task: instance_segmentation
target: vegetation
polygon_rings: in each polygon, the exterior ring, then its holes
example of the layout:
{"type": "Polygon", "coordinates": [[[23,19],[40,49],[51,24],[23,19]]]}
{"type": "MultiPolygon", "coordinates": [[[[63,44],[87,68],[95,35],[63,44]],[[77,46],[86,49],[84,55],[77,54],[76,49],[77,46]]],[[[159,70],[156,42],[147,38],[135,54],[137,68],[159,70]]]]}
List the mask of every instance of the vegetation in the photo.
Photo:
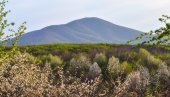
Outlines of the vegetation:
{"type": "Polygon", "coordinates": [[[133,42],[131,41],[139,40],[143,38],[147,40],[143,42],[140,44],[155,45],[170,45],[169,40],[170,42],[170,24],[169,22],[170,16],[164,15],[162,15],[162,18],[159,18],[159,21],[163,23],[165,26],[163,27],[161,27],[153,31],[150,31],[150,32],[139,35],[135,40],[131,40],[127,43],[133,42]]]}
{"type": "Polygon", "coordinates": [[[91,60],[88,56],[88,54],[73,54],[73,58],[66,62],[62,59],[56,55],[47,55],[46,58],[33,56],[27,53],[19,53],[14,56],[12,60],[11,60],[0,65],[0,78],[1,82],[0,95],[3,96],[53,96],[70,97],[74,96],[79,97],[83,96],[84,97],[93,97],[97,96],[108,97],[115,96],[122,97],[126,96],[127,97],[139,96],[142,97],[149,96],[153,96],[168,97],[170,93],[170,68],[166,62],[148,52],[147,50],[142,48],[142,49],[136,51],[141,55],[136,58],[138,60],[132,60],[136,63],[130,63],[133,61],[124,60],[126,61],[120,61],[118,57],[112,56],[107,58],[104,53],[97,53],[91,60]],[[34,59],[36,61],[31,61],[34,59]]]}
{"type": "MultiPolygon", "coordinates": [[[[144,46],[136,47],[129,45],[97,44],[66,44],[44,45],[25,46],[17,47],[17,41],[20,35],[24,32],[25,28],[25,24],[21,25],[21,26],[14,36],[16,36],[15,40],[12,46],[6,46],[6,42],[12,37],[3,38],[5,29],[6,28],[14,24],[12,23],[8,24],[4,18],[8,12],[4,12],[6,1],[2,1],[0,4],[0,13],[1,11],[0,20],[0,36],[1,41],[0,56],[0,96],[5,97],[16,97],[20,96],[33,97],[31,96],[49,97],[53,96],[60,97],[170,97],[170,64],[169,60],[170,56],[170,50],[161,46],[151,46],[153,47],[144,46]]],[[[13,30],[9,30],[13,32],[13,30]]]]}
{"type": "Polygon", "coordinates": [[[25,22],[19,27],[17,31],[13,30],[12,27],[16,24],[13,22],[9,23],[7,19],[6,18],[7,15],[9,14],[10,10],[8,11],[5,10],[6,4],[8,1],[6,0],[2,0],[4,1],[0,2],[0,63],[2,63],[2,62],[7,60],[18,51],[16,51],[17,47],[17,41],[19,37],[23,34],[26,28],[25,26],[25,22]],[[10,51],[4,51],[4,48],[6,48],[7,41],[11,39],[9,38],[14,38],[12,37],[16,37],[11,44],[12,44],[12,47],[10,51]],[[7,37],[5,32],[8,31],[8,33],[13,33],[11,34],[8,36],[7,37]]]}
{"type": "MultiPolygon", "coordinates": [[[[117,58],[119,58],[120,63],[126,61],[132,64],[136,64],[139,56],[140,58],[139,52],[140,48],[144,48],[145,49],[157,58],[159,58],[169,64],[170,62],[169,60],[170,56],[170,50],[167,48],[162,47],[164,46],[141,46],[137,47],[130,45],[124,45],[106,44],[44,44],[46,45],[41,45],[23,46],[19,46],[19,48],[18,48],[22,53],[26,52],[38,58],[42,59],[42,56],[46,56],[51,54],[51,55],[55,56],[59,56],[63,61],[65,63],[69,62],[74,56],[79,54],[81,53],[86,55],[92,61],[96,60],[93,58],[95,57],[97,53],[98,55],[103,54],[107,58],[104,60],[108,61],[108,59],[114,55],[117,58]]],[[[6,47],[6,51],[7,50],[11,49],[11,47],[6,47]]]]}

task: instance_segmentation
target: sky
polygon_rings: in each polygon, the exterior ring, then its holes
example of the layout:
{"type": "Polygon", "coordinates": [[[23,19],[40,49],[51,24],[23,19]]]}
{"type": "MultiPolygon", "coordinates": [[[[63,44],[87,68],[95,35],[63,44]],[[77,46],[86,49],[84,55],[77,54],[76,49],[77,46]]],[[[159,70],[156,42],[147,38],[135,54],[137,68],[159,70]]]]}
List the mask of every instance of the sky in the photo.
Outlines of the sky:
{"type": "Polygon", "coordinates": [[[168,15],[170,15],[170,0],[9,0],[9,2],[7,5],[7,9],[10,9],[11,11],[7,18],[11,21],[17,23],[18,25],[25,21],[27,22],[27,32],[35,30],[38,30],[44,27],[51,25],[55,25],[64,24],[74,20],[86,17],[96,17],[112,22],[112,23],[127,27],[146,32],[157,28],[161,26],[162,25],[158,20],[163,14],[168,15]]]}

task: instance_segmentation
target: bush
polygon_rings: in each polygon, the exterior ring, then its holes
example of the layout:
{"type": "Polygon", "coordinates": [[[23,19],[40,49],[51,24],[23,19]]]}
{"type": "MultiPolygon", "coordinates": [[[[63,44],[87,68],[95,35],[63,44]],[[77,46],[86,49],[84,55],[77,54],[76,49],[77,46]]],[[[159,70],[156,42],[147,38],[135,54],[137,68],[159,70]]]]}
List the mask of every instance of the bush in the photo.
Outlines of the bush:
{"type": "Polygon", "coordinates": [[[109,57],[108,66],[108,68],[107,68],[110,74],[114,74],[120,72],[122,72],[122,69],[120,68],[119,59],[114,57],[113,55],[110,59],[109,57]]]}
{"type": "Polygon", "coordinates": [[[104,78],[104,79],[108,79],[109,78],[108,74],[107,65],[107,59],[105,55],[106,54],[100,53],[98,55],[97,53],[94,59],[94,63],[95,61],[99,66],[101,68],[102,74],[104,78]]]}
{"type": "Polygon", "coordinates": [[[137,61],[139,57],[138,53],[137,53],[134,51],[126,51],[128,52],[124,52],[124,56],[126,57],[126,61],[135,63],[136,59],[137,61]]]}
{"type": "Polygon", "coordinates": [[[94,59],[94,62],[96,62],[100,65],[98,66],[104,67],[105,67],[105,66],[107,63],[107,59],[105,55],[106,54],[100,53],[98,55],[97,53],[94,59]]]}
{"type": "Polygon", "coordinates": [[[42,61],[38,58],[30,54],[26,53],[25,53],[27,56],[29,60],[29,63],[32,64],[40,64],[41,62],[42,61]]]}
{"type": "Polygon", "coordinates": [[[170,87],[170,67],[169,67],[164,63],[162,63],[159,68],[158,71],[158,75],[157,75],[159,83],[160,81],[161,87],[162,88],[164,88],[168,90],[169,89],[170,89],[169,85],[170,87]]]}
{"type": "Polygon", "coordinates": [[[119,63],[119,58],[111,57],[109,60],[108,71],[118,74],[117,78],[104,80],[100,77],[101,70],[97,63],[91,64],[90,60],[86,56],[81,54],[72,59],[70,63],[70,72],[75,71],[73,72],[82,73],[78,76],[75,76],[71,75],[71,77],[69,72],[65,71],[64,72],[62,68],[58,68],[55,73],[51,68],[50,65],[45,65],[44,68],[40,68],[39,65],[34,62],[34,57],[31,59],[27,53],[17,53],[12,59],[7,61],[0,65],[0,96],[4,97],[9,96],[48,96],[67,97],[71,97],[75,96],[80,97],[96,97],[101,96],[108,97],[112,96],[123,97],[123,96],[127,97],[140,96],[138,97],[153,96],[158,96],[169,97],[170,73],[169,67],[163,62],[160,64],[156,75],[152,76],[150,75],[149,70],[145,67],[139,67],[138,69],[131,72],[131,68],[129,68],[130,64],[127,62],[119,63]],[[125,76],[119,75],[120,72],[129,76],[125,76]],[[128,73],[130,74],[126,74],[126,68],[128,73]],[[85,80],[81,79],[85,76],[85,80]]]}
{"type": "Polygon", "coordinates": [[[158,57],[166,62],[169,67],[170,65],[170,59],[169,61],[170,57],[170,53],[160,53],[162,54],[158,53],[157,55],[158,57]]]}
{"type": "Polygon", "coordinates": [[[48,64],[50,64],[52,69],[54,70],[58,67],[61,67],[63,62],[63,60],[58,56],[54,56],[50,54],[46,56],[44,56],[41,58],[42,62],[43,65],[48,64]]]}
{"type": "Polygon", "coordinates": [[[130,64],[126,61],[121,64],[120,65],[123,70],[123,71],[126,75],[132,72],[133,68],[132,68],[131,64],[130,64]]]}
{"type": "Polygon", "coordinates": [[[90,66],[91,66],[91,62],[90,59],[85,56],[86,55],[81,54],[77,56],[76,57],[71,59],[70,64],[70,72],[74,75],[78,76],[79,77],[83,77],[88,74],[90,66]]]}
{"type": "Polygon", "coordinates": [[[156,58],[146,50],[141,48],[139,52],[141,59],[141,60],[139,64],[143,64],[143,66],[145,66],[149,69],[150,73],[155,74],[157,70],[159,67],[159,66],[162,62],[160,59],[156,58]]]}
{"type": "Polygon", "coordinates": [[[143,97],[145,96],[144,92],[145,93],[147,86],[149,86],[150,82],[149,84],[150,80],[150,77],[148,69],[143,67],[140,67],[138,71],[134,71],[128,75],[124,83],[123,83],[117,88],[115,92],[116,94],[117,95],[121,97],[127,95],[129,95],[131,93],[136,93],[139,97],[143,97]]]}
{"type": "Polygon", "coordinates": [[[119,63],[119,59],[114,57],[113,55],[110,59],[109,57],[108,67],[108,71],[110,75],[110,77],[116,79],[116,78],[121,76],[122,77],[126,77],[126,75],[128,75],[131,71],[132,73],[132,68],[131,64],[130,64],[126,61],[122,63],[119,63]]]}
{"type": "Polygon", "coordinates": [[[22,96],[27,97],[34,97],[38,96],[43,97],[55,97],[53,96],[62,97],[89,97],[87,96],[94,97],[99,96],[100,93],[97,93],[97,90],[102,80],[100,77],[94,78],[94,80],[87,81],[82,83],[80,78],[72,77],[71,76],[67,77],[64,74],[62,68],[61,68],[56,72],[59,76],[57,81],[55,78],[55,73],[54,75],[49,65],[44,65],[46,66],[42,69],[39,68],[39,65],[35,64],[30,64],[29,59],[26,54],[18,54],[13,57],[13,60],[7,62],[0,65],[0,96],[3,97],[18,97],[22,96]]]}
{"type": "Polygon", "coordinates": [[[44,71],[44,73],[41,73],[40,69],[39,69],[38,65],[34,64],[29,64],[29,60],[30,61],[27,56],[27,54],[18,54],[13,57],[13,60],[10,61],[1,65],[0,68],[0,78],[1,82],[0,85],[1,85],[0,90],[0,96],[33,96],[39,95],[39,96],[44,94],[48,89],[52,89],[50,84],[52,83],[48,82],[48,77],[50,73],[47,72],[49,71],[44,71]]]}
{"type": "Polygon", "coordinates": [[[97,77],[101,74],[101,69],[98,65],[97,63],[93,63],[93,65],[91,65],[88,73],[88,78],[93,79],[97,77]]]}

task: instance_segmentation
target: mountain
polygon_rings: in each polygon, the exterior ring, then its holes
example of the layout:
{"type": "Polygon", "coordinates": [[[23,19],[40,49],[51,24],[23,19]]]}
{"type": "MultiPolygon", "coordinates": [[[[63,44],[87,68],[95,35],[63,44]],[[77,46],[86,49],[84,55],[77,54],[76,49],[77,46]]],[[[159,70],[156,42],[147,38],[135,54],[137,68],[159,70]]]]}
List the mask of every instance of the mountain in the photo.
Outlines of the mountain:
{"type": "Polygon", "coordinates": [[[66,24],[60,25],[54,25],[46,27],[40,30],[33,31],[25,34],[19,39],[18,44],[21,45],[43,44],[62,43],[107,43],[124,44],[129,40],[133,39],[143,32],[136,30],[121,26],[117,25],[112,23],[98,18],[93,17],[91,18],[84,18],[73,21],[66,24]]]}

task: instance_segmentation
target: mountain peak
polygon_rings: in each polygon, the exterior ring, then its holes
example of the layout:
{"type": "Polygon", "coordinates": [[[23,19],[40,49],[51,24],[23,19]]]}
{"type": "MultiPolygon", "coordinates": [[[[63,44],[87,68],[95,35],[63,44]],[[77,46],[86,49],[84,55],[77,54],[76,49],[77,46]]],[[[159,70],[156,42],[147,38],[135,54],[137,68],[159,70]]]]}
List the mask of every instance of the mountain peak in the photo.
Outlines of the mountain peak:
{"type": "Polygon", "coordinates": [[[78,20],[103,20],[97,17],[85,17],[78,20]]]}
{"type": "MultiPolygon", "coordinates": [[[[78,21],[81,20],[103,20],[97,17],[83,17],[85,18],[77,19],[78,21]]],[[[75,19],[75,21],[76,21],[76,20],[75,19]]]]}
{"type": "Polygon", "coordinates": [[[30,32],[23,35],[19,40],[19,45],[41,44],[58,43],[108,43],[123,44],[127,42],[129,40],[131,40],[138,36],[138,35],[142,33],[142,32],[132,29],[114,24],[105,20],[101,19],[97,17],[86,17],[76,20],[75,20],[66,24],[60,25],[54,25],[46,27],[40,30],[30,32]]]}
{"type": "Polygon", "coordinates": [[[89,22],[93,23],[94,22],[108,22],[104,20],[97,17],[86,17],[84,18],[79,19],[69,22],[68,24],[76,23],[89,22]]]}

